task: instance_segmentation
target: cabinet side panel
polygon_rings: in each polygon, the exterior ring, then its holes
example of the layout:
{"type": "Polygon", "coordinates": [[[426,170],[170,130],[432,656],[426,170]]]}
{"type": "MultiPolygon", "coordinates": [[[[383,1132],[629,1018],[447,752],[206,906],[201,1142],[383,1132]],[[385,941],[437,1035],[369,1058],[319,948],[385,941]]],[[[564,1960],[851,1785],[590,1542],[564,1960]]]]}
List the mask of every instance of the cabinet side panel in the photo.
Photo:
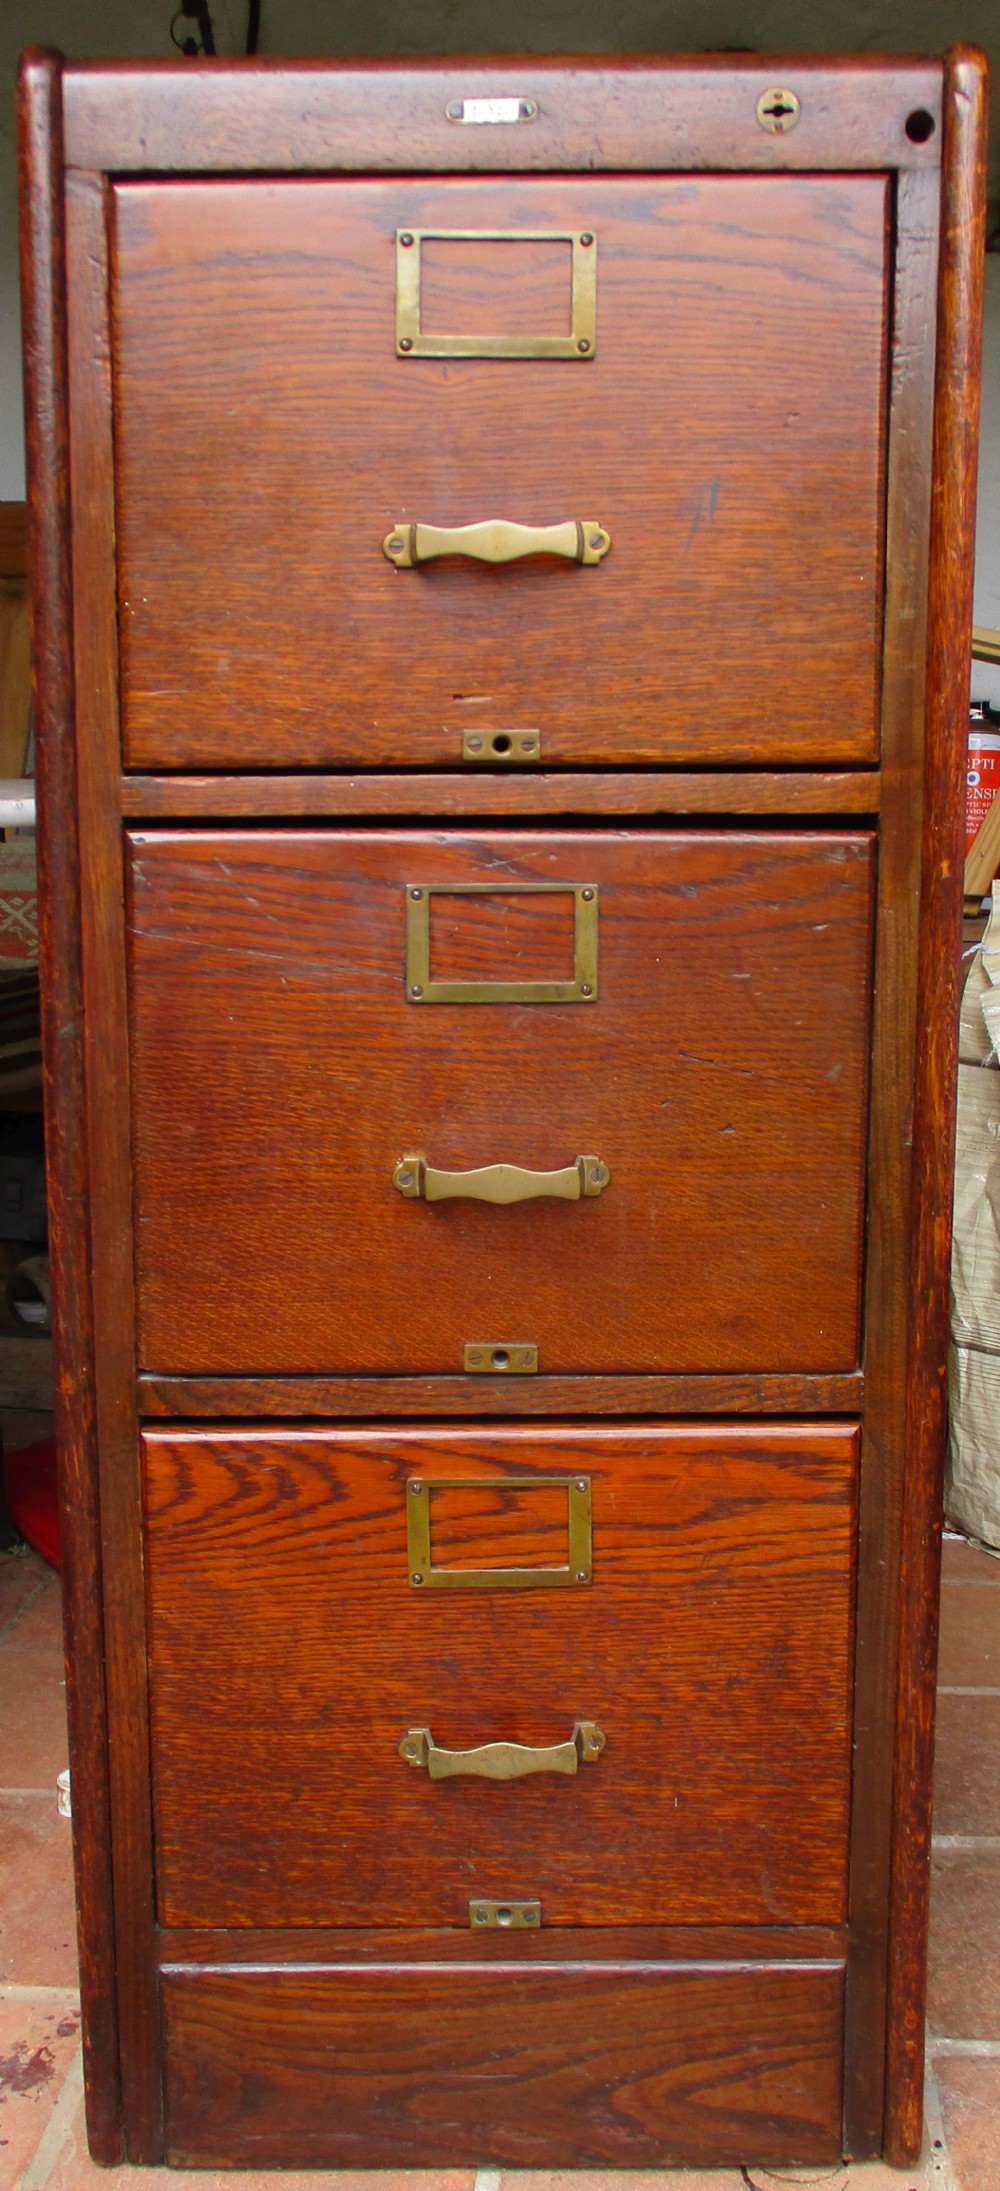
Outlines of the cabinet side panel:
{"type": "Polygon", "coordinates": [[[121,839],[117,802],[118,756],[117,669],[105,178],[73,174],[67,181],[67,345],[72,431],[70,450],[79,828],[84,857],[81,874],[81,941],[87,1134],[94,1191],[90,1216],[95,1405],[100,1468],[111,1810],[114,1853],[115,1937],[124,2133],[127,2158],[149,2164],[160,2158],[159,2032],[152,1943],[152,1873],[145,1651],[135,1395],[128,1061],[125,1027],[121,839]]]}
{"type": "Polygon", "coordinates": [[[33,655],[39,813],[38,839],[44,1080],[50,1244],[54,1286],[62,1580],[73,1791],[73,1824],[88,2132],[93,2157],[110,2165],[122,2151],[113,1934],[113,1915],[91,1295],[88,1156],[85,1127],[82,999],[67,439],[60,58],[35,50],[22,62],[19,137],[33,655]]]}
{"type": "Polygon", "coordinates": [[[985,202],[986,78],[984,58],[972,48],[956,48],[948,58],[945,83],[942,230],[931,530],[923,852],[918,973],[918,1024],[923,1032],[917,1055],[913,1141],[911,1302],[906,1399],[906,1475],[903,1507],[887,2064],[886,2154],[899,2167],[915,2160],[921,2143],[926,1953],[943,1455],[947,1415],[946,1383],[964,811],[964,753],[972,605],[985,202]]]}

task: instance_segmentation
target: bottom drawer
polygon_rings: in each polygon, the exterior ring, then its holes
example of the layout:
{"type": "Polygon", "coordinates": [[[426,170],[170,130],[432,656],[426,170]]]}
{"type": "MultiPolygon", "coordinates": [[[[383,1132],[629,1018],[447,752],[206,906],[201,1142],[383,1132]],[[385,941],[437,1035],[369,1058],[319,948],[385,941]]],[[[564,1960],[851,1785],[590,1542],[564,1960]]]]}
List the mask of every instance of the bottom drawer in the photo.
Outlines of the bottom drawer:
{"type": "Polygon", "coordinates": [[[144,1437],[153,1785],[160,1922],[171,1926],[469,1926],[476,1897],[537,1899],[541,1925],[840,1924],[844,1915],[850,1775],[850,1717],[857,1431],[845,1425],[548,1426],[158,1430],[144,1437]]]}
{"type": "Polygon", "coordinates": [[[830,2161],[839,2157],[843,1972],[834,1961],[784,1963],[750,1955],[730,1962],[665,1961],[636,1942],[634,1962],[602,1958],[599,1937],[584,1961],[508,1962],[488,1966],[424,1961],[300,1968],[171,1968],[163,1974],[167,2157],[182,2167],[455,2167],[491,2161],[517,2166],[619,2166],[830,2161]]]}

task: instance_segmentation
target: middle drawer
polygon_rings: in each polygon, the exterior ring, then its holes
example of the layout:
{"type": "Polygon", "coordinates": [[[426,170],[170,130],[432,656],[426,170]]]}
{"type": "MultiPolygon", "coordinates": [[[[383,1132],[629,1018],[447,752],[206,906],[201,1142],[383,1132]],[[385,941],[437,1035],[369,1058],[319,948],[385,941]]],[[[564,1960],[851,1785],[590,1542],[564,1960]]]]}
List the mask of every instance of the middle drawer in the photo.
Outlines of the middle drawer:
{"type": "Polygon", "coordinates": [[[873,844],[868,832],[498,832],[131,831],[127,845],[140,1365],[158,1373],[473,1373],[498,1355],[543,1372],[846,1371],[858,1363],[873,844]]]}

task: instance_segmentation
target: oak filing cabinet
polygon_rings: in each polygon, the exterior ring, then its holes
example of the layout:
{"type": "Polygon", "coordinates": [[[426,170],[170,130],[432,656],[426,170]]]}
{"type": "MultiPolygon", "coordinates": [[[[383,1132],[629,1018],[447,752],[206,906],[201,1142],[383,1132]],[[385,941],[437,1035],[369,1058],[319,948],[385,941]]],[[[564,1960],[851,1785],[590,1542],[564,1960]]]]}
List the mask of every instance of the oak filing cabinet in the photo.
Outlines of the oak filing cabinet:
{"type": "Polygon", "coordinates": [[[923,61],[69,67],[29,55],[22,113],[51,1151],[75,1815],[91,2144],[98,2156],[194,2165],[773,2162],[915,2152],[920,2133],[922,1999],[972,498],[984,88],[979,56],[923,61]]]}

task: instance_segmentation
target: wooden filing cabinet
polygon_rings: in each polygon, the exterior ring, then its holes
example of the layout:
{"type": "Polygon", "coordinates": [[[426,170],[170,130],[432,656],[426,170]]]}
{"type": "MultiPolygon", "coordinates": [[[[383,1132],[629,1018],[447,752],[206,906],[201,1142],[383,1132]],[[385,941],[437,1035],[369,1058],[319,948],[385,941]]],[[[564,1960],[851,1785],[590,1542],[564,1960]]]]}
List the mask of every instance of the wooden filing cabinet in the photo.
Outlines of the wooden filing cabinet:
{"type": "Polygon", "coordinates": [[[937,62],[591,62],[86,67],[26,58],[22,131],[49,1101],[74,1802],[90,2138],[97,2156],[190,2165],[714,2164],[914,2155],[919,2134],[963,729],[970,612],[984,84],[977,54],[937,62]]]}

